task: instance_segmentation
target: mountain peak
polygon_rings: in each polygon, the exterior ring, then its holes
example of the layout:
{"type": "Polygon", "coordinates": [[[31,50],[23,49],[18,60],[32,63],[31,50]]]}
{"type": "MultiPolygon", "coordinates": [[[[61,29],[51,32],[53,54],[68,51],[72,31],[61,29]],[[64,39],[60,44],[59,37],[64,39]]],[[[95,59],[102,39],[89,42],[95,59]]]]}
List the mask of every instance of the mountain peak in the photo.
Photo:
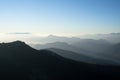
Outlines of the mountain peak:
{"type": "Polygon", "coordinates": [[[10,43],[14,44],[24,44],[26,43],[18,40],[10,43]]]}
{"type": "Polygon", "coordinates": [[[23,42],[18,40],[16,41],[11,42],[7,43],[2,42],[4,43],[0,43],[0,45],[4,45],[11,44],[26,44],[23,42]]]}
{"type": "Polygon", "coordinates": [[[11,48],[9,49],[14,48],[20,48],[29,47],[29,45],[28,45],[24,42],[18,40],[16,41],[11,42],[7,43],[2,42],[4,43],[0,43],[0,48],[11,48]]]}
{"type": "Polygon", "coordinates": [[[59,37],[54,35],[50,34],[52,35],[48,35],[48,37],[51,37],[49,38],[54,37],[59,37]]]}

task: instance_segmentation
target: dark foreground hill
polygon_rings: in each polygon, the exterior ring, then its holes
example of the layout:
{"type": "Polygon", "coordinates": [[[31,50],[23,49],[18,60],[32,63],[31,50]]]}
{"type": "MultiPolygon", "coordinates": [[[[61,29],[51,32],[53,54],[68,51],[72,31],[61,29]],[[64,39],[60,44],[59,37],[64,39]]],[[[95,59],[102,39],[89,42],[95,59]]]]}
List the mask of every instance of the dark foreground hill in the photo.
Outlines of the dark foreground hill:
{"type": "Polygon", "coordinates": [[[17,41],[10,43],[4,43],[0,44],[0,80],[106,80],[111,79],[113,80],[120,79],[120,66],[108,65],[102,65],[92,64],[81,62],[76,61],[68,59],[58,55],[55,53],[51,51],[47,50],[41,50],[39,51],[32,48],[27,45],[23,42],[17,41]]]}

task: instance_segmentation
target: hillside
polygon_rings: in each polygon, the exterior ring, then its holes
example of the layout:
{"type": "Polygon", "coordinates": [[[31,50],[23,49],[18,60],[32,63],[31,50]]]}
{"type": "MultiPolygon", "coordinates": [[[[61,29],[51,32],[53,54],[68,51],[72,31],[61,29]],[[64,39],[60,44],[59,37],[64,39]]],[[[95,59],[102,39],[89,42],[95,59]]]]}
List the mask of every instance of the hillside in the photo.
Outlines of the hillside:
{"type": "Polygon", "coordinates": [[[38,80],[81,80],[79,79],[84,80],[92,79],[96,80],[107,79],[111,79],[115,80],[116,78],[119,79],[120,79],[120,68],[119,66],[111,65],[103,65],[93,64],[81,62],[76,61],[66,58],[63,57],[59,55],[54,52],[47,50],[41,50],[39,51],[32,48],[23,42],[19,41],[14,41],[16,42],[8,43],[1,43],[0,46],[0,75],[0,80],[38,80]]]}
{"type": "Polygon", "coordinates": [[[82,62],[80,61],[87,63],[97,64],[108,65],[120,65],[120,64],[115,62],[111,60],[98,58],[87,55],[82,54],[73,52],[71,51],[65,50],[54,48],[48,48],[47,50],[53,51],[54,52],[59,55],[64,57],[70,59],[77,61],[78,61],[82,62]]]}

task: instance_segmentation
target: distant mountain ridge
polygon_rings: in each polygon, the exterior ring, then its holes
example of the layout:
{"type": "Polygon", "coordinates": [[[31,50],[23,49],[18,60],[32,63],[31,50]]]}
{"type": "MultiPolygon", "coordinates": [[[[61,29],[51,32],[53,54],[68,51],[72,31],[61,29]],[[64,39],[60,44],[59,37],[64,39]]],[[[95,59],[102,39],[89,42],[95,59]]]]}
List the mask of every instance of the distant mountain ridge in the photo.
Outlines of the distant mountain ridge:
{"type": "Polygon", "coordinates": [[[115,44],[112,44],[107,41],[102,39],[98,40],[88,39],[83,39],[85,40],[80,40],[80,41],[75,43],[69,44],[65,42],[59,42],[49,43],[41,45],[38,44],[33,47],[39,50],[41,49],[45,49],[54,48],[70,51],[76,53],[80,54],[78,55],[83,55],[88,56],[92,58],[102,59],[104,60],[108,60],[109,62],[109,59],[112,63],[112,61],[116,63],[120,64],[120,62],[119,57],[111,57],[109,57],[113,55],[114,56],[113,53],[116,53],[117,50],[119,53],[120,48],[118,46],[118,48],[113,45],[115,44]]]}
{"type": "Polygon", "coordinates": [[[104,39],[108,41],[108,42],[115,43],[120,43],[120,32],[116,33],[112,33],[106,34],[99,34],[89,35],[83,36],[80,38],[84,38],[87,39],[85,38],[90,39],[104,39]]]}
{"type": "Polygon", "coordinates": [[[111,60],[104,59],[88,56],[90,55],[86,55],[78,53],[77,53],[70,51],[60,49],[54,48],[48,48],[50,49],[46,49],[52,51],[61,56],[66,58],[78,61],[88,63],[97,64],[108,65],[112,64],[110,65],[120,65],[120,64],[115,62],[111,60]]]}
{"type": "Polygon", "coordinates": [[[98,53],[99,52],[101,52],[108,47],[112,45],[112,44],[107,41],[102,39],[98,40],[90,39],[81,39],[81,40],[71,43],[63,42],[65,41],[61,42],[57,42],[42,44],[37,44],[33,46],[34,48],[38,49],[53,48],[58,48],[68,50],[74,51],[79,53],[81,51],[86,52],[86,51],[98,53]]]}
{"type": "Polygon", "coordinates": [[[120,43],[120,33],[111,33],[107,34],[95,34],[91,35],[93,34],[89,35],[78,36],[74,37],[75,36],[71,37],[69,37],[65,36],[67,37],[63,36],[50,35],[43,37],[36,37],[31,39],[30,37],[28,40],[28,41],[39,44],[53,43],[56,42],[65,42],[69,44],[74,43],[81,41],[88,40],[86,39],[100,40],[105,40],[111,43],[120,43]]]}

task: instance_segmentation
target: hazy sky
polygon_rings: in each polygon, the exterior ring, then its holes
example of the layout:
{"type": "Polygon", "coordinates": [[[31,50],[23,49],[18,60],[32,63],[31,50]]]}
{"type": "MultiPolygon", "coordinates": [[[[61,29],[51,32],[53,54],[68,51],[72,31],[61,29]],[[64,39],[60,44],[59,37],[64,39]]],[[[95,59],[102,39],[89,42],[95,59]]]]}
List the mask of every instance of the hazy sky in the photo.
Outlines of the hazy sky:
{"type": "Polygon", "coordinates": [[[74,36],[84,34],[92,34],[103,33],[120,32],[120,0],[0,0],[0,33],[13,34],[30,34],[28,33],[43,35],[47,35],[51,34],[58,35],[63,35],[67,36],[71,35],[74,36]]]}

